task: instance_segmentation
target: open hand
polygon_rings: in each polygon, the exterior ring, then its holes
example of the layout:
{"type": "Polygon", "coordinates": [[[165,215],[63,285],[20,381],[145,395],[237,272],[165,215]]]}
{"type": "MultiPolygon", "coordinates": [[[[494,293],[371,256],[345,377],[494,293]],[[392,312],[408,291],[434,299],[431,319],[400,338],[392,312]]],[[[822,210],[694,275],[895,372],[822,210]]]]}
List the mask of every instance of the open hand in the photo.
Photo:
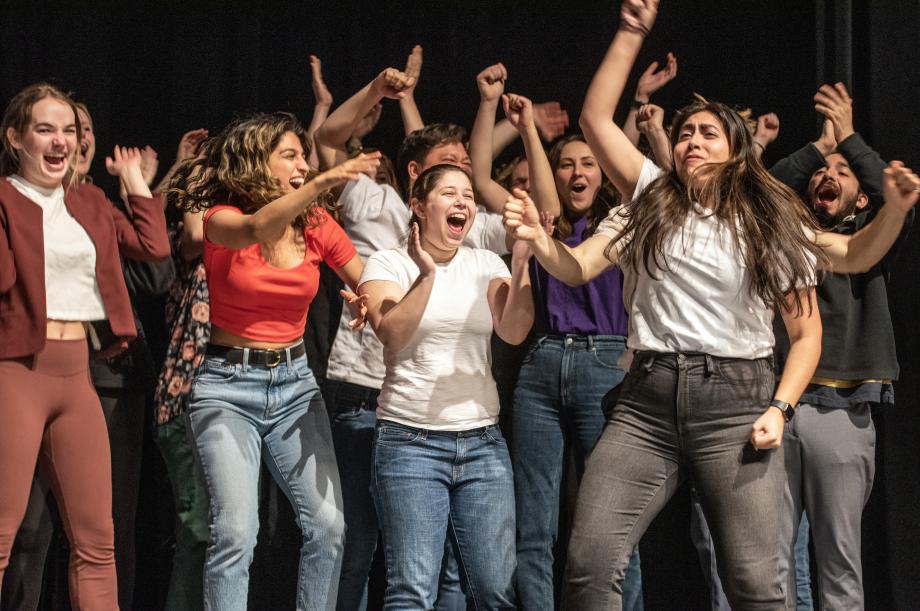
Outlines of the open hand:
{"type": "Polygon", "coordinates": [[[852,110],[852,101],[844,84],[839,82],[833,85],[826,84],[821,86],[814,97],[815,110],[831,121],[837,143],[841,142],[854,133],[852,110]]]}
{"type": "Polygon", "coordinates": [[[410,258],[416,265],[419,269],[420,276],[425,277],[432,276],[436,271],[436,265],[433,259],[429,253],[423,249],[420,243],[420,230],[418,222],[413,222],[410,228],[410,233],[407,246],[407,252],[410,258]]]}
{"type": "Polygon", "coordinates": [[[814,145],[822,155],[826,156],[832,153],[835,149],[837,145],[837,141],[835,136],[833,124],[830,119],[824,119],[822,126],[822,132],[819,138],[814,143],[814,145]]]}
{"type": "Polygon", "coordinates": [[[751,441],[755,448],[759,450],[778,448],[781,445],[785,423],[785,419],[783,414],[779,409],[772,407],[768,407],[766,411],[756,420],[752,426],[752,432],[751,441]]]}
{"type": "Polygon", "coordinates": [[[344,183],[350,180],[357,180],[361,174],[374,175],[380,163],[381,153],[379,151],[371,153],[363,153],[336,166],[324,172],[315,178],[320,189],[329,189],[344,183]]]}
{"type": "Polygon", "coordinates": [[[905,213],[911,209],[917,202],[920,195],[920,178],[909,168],[899,161],[892,161],[884,171],[883,188],[885,204],[890,205],[905,213]]]}
{"type": "Polygon", "coordinates": [[[105,160],[106,168],[110,175],[120,177],[132,170],[140,171],[141,165],[141,154],[139,149],[135,147],[124,147],[116,145],[112,156],[107,156],[105,160]]]}
{"type": "Polygon", "coordinates": [[[537,104],[533,104],[533,121],[540,135],[545,142],[550,142],[564,134],[569,125],[569,117],[567,112],[556,100],[537,104]]]}
{"type": "Polygon", "coordinates": [[[659,63],[656,61],[652,62],[639,78],[636,89],[636,99],[646,102],[650,99],[650,96],[676,77],[678,67],[676,58],[670,51],[667,56],[667,62],[664,68],[657,70],[659,63]]]}
{"type": "Polygon", "coordinates": [[[350,291],[342,289],[340,293],[352,314],[353,318],[348,324],[352,330],[357,331],[363,329],[366,323],[368,294],[357,295],[350,291]]]}
{"type": "Polygon", "coordinates": [[[310,55],[309,60],[311,71],[311,82],[316,106],[331,106],[333,102],[333,98],[331,93],[323,80],[321,59],[314,55],[310,55]]]}
{"type": "Polygon", "coordinates": [[[145,183],[149,186],[152,185],[157,173],[158,167],[158,154],[153,148],[148,145],[140,150],[140,170],[145,183]]]}
{"type": "Polygon", "coordinates": [[[501,63],[497,63],[482,70],[476,77],[476,81],[482,101],[493,101],[498,99],[504,92],[504,83],[508,76],[505,66],[501,63]]]}
{"type": "Polygon", "coordinates": [[[176,163],[181,163],[196,156],[200,146],[208,137],[209,133],[207,129],[195,129],[185,133],[181,138],[177,150],[176,159],[176,163]]]}
{"type": "Polygon", "coordinates": [[[413,80],[412,84],[406,88],[406,95],[409,96],[413,95],[415,87],[417,86],[423,62],[423,50],[421,45],[415,45],[407,60],[406,65],[403,71],[405,75],[413,80]]]}

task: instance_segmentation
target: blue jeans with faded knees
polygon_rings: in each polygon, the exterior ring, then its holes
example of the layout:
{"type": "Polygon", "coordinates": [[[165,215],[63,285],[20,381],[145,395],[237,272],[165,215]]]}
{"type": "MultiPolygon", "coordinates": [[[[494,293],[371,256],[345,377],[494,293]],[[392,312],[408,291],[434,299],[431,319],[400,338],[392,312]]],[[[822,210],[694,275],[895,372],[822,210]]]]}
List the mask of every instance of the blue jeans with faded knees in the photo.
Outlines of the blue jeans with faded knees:
{"type": "Polygon", "coordinates": [[[341,490],[329,423],[321,394],[305,356],[283,360],[276,367],[231,363],[220,357],[207,356],[200,367],[190,395],[189,416],[191,433],[210,501],[209,537],[204,574],[205,609],[216,611],[246,610],[250,566],[258,532],[258,480],[261,460],[293,505],[303,537],[299,563],[299,580],[296,608],[300,611],[334,610],[339,578],[344,535],[341,490]]]}

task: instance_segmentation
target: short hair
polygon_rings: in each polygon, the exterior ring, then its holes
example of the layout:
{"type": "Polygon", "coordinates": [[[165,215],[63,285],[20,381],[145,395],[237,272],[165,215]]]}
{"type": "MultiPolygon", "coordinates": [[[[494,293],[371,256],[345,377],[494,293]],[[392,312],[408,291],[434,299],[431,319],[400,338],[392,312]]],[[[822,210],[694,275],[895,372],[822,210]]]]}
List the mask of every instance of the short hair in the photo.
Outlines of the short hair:
{"type": "Polygon", "coordinates": [[[397,173],[408,191],[409,182],[408,177],[408,166],[409,162],[423,163],[430,151],[440,145],[458,143],[464,143],[467,138],[466,129],[458,125],[450,123],[434,123],[425,126],[408,134],[400,145],[397,156],[397,173]]]}

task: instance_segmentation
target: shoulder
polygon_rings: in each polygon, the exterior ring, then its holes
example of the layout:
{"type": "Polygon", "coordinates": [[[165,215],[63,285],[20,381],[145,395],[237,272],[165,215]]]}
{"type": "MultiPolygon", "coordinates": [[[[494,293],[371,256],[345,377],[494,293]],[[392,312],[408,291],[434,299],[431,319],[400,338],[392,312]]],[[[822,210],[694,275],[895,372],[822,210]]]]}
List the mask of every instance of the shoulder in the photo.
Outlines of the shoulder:
{"type": "Polygon", "coordinates": [[[635,200],[649,185],[660,177],[665,175],[665,171],[654,163],[650,158],[646,157],[643,162],[638,181],[631,200],[635,200]]]}

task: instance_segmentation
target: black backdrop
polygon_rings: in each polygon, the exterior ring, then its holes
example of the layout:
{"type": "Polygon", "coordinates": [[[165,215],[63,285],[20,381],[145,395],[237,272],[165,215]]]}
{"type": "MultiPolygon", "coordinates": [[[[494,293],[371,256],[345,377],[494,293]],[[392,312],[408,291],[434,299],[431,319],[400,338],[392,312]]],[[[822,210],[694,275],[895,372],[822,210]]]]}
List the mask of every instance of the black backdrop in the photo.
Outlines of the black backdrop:
{"type": "MultiPolygon", "coordinates": [[[[75,3],[7,0],[0,5],[0,99],[5,101],[25,84],[51,78],[88,103],[96,124],[99,156],[116,143],[153,146],[160,154],[161,168],[171,164],[178,136],[189,128],[206,127],[214,132],[236,113],[255,110],[291,110],[309,122],[312,103],[307,56],[311,52],[323,58],[325,76],[338,103],[388,65],[401,67],[413,44],[423,44],[426,59],[417,96],[424,119],[471,124],[478,100],[473,76],[484,66],[502,60],[511,74],[507,88],[541,100],[558,99],[569,111],[574,127],[586,87],[616,28],[618,2],[546,2],[394,1],[376,3],[187,1],[75,3]]],[[[857,129],[887,158],[899,158],[920,167],[920,104],[920,0],[723,1],[673,0],[663,2],[658,22],[639,60],[639,68],[673,50],[679,60],[679,75],[654,100],[671,110],[687,102],[693,93],[781,116],[780,139],[766,153],[769,162],[815,138],[819,121],[810,104],[818,83],[844,79],[854,97],[857,129]]],[[[914,551],[920,544],[920,452],[920,329],[917,321],[920,239],[915,231],[895,273],[891,293],[902,372],[895,406],[879,422],[879,477],[867,517],[867,589],[869,608],[920,608],[920,572],[914,551]]],[[[676,503],[649,534],[645,559],[647,608],[695,608],[702,596],[691,552],[684,542],[685,509],[676,503]]],[[[381,125],[367,141],[393,153],[402,134],[396,103],[387,103],[381,125]]],[[[100,171],[96,181],[110,185],[100,171]]]]}

